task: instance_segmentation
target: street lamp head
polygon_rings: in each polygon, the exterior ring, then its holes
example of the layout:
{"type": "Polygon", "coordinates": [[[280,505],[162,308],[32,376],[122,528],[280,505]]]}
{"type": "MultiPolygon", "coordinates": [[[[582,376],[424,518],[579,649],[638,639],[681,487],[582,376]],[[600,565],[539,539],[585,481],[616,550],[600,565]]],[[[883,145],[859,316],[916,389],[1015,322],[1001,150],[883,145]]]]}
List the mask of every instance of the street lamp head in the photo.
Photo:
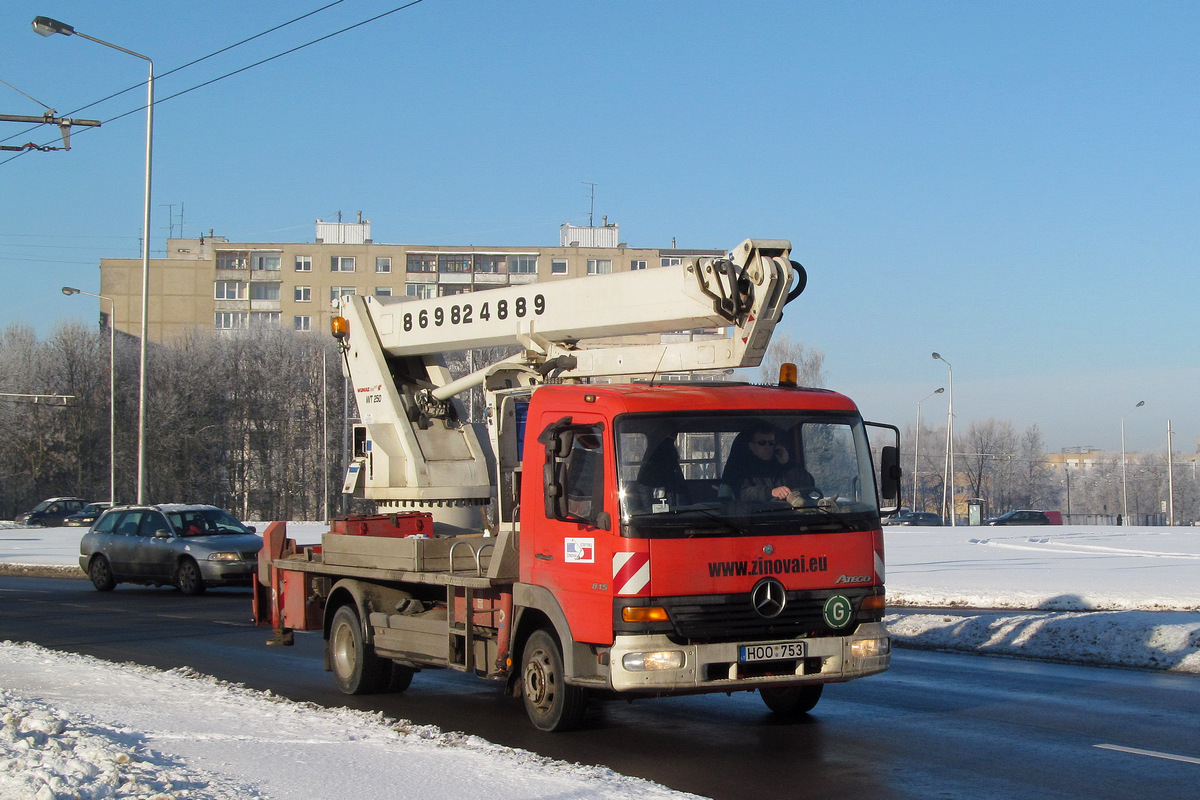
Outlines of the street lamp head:
{"type": "Polygon", "coordinates": [[[935,352],[932,353],[932,358],[936,360],[942,359],[939,353],[935,352]]]}
{"type": "Polygon", "coordinates": [[[1144,399],[1143,401],[1139,401],[1135,406],[1135,408],[1142,407],[1145,403],[1144,399]]]}
{"type": "Polygon", "coordinates": [[[69,296],[76,294],[79,294],[81,290],[71,287],[64,286],[61,291],[64,295],[69,296]]]}
{"type": "Polygon", "coordinates": [[[935,390],[934,394],[939,394],[944,392],[946,388],[942,387],[936,390],[935,390]]]}
{"type": "Polygon", "coordinates": [[[56,34],[60,34],[69,36],[74,34],[74,27],[48,17],[38,16],[33,20],[32,25],[34,31],[40,35],[48,37],[56,34]]]}

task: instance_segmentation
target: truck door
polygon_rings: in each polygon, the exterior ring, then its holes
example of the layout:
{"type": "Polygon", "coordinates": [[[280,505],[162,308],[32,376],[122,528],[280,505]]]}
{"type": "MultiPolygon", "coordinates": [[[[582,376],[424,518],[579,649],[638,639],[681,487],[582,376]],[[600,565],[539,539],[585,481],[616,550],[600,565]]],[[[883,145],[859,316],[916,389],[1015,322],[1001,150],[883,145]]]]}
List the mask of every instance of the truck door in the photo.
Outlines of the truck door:
{"type": "Polygon", "coordinates": [[[570,422],[555,423],[544,429],[538,440],[544,445],[545,459],[543,467],[544,513],[537,513],[532,525],[522,524],[522,536],[528,535],[533,527],[533,556],[530,564],[529,581],[551,590],[570,623],[573,637],[578,641],[606,641],[611,635],[611,577],[613,522],[615,512],[614,483],[610,468],[612,447],[606,438],[605,426],[600,419],[588,420],[576,415],[570,422]]]}

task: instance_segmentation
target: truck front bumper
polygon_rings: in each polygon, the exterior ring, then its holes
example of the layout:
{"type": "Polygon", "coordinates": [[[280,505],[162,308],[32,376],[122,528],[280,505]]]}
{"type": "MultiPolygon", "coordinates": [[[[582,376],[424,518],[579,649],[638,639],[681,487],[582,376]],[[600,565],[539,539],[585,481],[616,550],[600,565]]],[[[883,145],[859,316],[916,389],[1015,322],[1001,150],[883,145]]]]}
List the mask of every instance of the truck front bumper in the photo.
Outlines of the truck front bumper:
{"type": "Polygon", "coordinates": [[[883,622],[860,624],[852,635],[791,640],[785,657],[773,660],[743,660],[742,647],[748,647],[760,655],[767,650],[757,646],[782,644],[778,642],[743,642],[688,645],[676,645],[665,635],[618,635],[609,653],[609,675],[612,689],[619,692],[675,693],[682,692],[731,691],[769,685],[840,682],[883,672],[890,664],[890,640],[883,622]],[[790,645],[803,645],[802,654],[790,645]]]}

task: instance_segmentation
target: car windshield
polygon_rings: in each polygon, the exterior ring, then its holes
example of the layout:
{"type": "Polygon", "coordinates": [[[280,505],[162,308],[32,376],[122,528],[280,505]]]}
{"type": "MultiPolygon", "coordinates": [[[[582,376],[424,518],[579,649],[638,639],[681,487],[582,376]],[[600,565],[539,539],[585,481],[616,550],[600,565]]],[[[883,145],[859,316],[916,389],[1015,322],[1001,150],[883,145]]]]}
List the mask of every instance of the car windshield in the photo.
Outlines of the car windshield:
{"type": "Polygon", "coordinates": [[[242,534],[250,533],[249,529],[223,509],[205,509],[173,510],[166,512],[167,518],[176,532],[183,536],[242,534]]]}
{"type": "Polygon", "coordinates": [[[879,525],[878,508],[870,450],[863,424],[857,414],[761,413],[716,413],[705,415],[624,415],[615,424],[622,522],[626,535],[642,538],[781,534],[868,529],[879,525]]]}

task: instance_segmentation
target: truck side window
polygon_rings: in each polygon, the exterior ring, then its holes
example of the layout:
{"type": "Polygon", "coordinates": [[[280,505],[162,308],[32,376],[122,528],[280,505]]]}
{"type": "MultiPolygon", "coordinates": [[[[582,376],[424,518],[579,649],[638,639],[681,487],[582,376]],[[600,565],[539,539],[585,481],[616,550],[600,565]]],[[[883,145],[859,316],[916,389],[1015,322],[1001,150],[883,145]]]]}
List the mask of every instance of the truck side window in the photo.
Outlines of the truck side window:
{"type": "Polygon", "coordinates": [[[566,460],[567,488],[567,511],[570,516],[582,520],[593,521],[598,513],[603,510],[603,452],[602,437],[599,429],[590,427],[576,430],[573,446],[566,460]]]}
{"type": "Polygon", "coordinates": [[[538,440],[546,449],[546,461],[544,467],[545,511],[548,519],[589,524],[606,530],[610,529],[611,520],[604,508],[604,473],[603,424],[573,424],[568,416],[544,429],[538,440]]]}

